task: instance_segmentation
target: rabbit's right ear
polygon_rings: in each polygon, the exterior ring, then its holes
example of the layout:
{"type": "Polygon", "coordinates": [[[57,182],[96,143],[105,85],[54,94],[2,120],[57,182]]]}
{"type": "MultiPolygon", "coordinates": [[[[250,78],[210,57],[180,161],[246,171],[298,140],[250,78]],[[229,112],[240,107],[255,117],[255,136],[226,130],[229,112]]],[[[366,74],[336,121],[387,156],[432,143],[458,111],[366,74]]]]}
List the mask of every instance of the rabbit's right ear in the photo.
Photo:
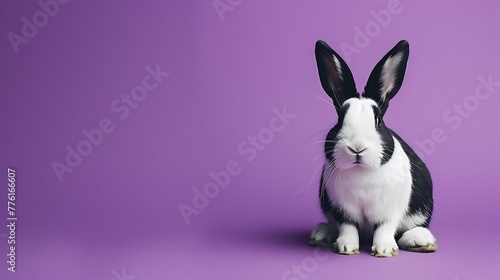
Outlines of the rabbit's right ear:
{"type": "Polygon", "coordinates": [[[405,40],[401,40],[379,61],[371,73],[365,88],[364,97],[373,99],[379,106],[381,116],[384,115],[389,105],[389,101],[397,94],[402,85],[409,55],[409,43],[405,40]]]}
{"type": "Polygon", "coordinates": [[[334,51],[330,47],[326,42],[320,40],[316,42],[315,48],[315,52],[318,70],[322,86],[325,91],[333,100],[334,105],[338,113],[343,103],[349,98],[358,97],[357,91],[351,71],[343,59],[334,51]]]}

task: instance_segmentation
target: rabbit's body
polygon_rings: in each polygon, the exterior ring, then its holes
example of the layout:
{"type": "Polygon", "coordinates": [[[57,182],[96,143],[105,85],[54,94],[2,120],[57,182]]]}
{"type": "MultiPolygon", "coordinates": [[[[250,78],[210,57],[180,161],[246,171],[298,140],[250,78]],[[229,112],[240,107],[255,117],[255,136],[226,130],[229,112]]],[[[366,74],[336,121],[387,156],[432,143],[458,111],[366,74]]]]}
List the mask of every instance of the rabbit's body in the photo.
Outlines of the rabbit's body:
{"type": "MultiPolygon", "coordinates": [[[[334,164],[326,163],[323,175],[324,184],[323,188],[331,204],[338,207],[344,217],[338,219],[350,220],[361,228],[367,230],[373,230],[374,226],[384,221],[392,220],[397,221],[401,221],[408,206],[410,201],[412,178],[409,169],[410,162],[399,143],[395,141],[394,154],[388,162],[379,168],[373,169],[366,169],[362,167],[356,167],[345,170],[336,169],[334,164]]],[[[333,215],[329,212],[333,210],[326,204],[323,208],[323,212],[328,215],[333,215]]]]}
{"type": "Polygon", "coordinates": [[[398,251],[397,236],[399,245],[403,248],[414,251],[434,251],[437,245],[435,239],[427,228],[433,211],[432,183],[429,171],[422,161],[409,146],[393,131],[386,127],[383,118],[388,106],[388,102],[400,88],[405,70],[408,56],[408,45],[406,41],[402,41],[387,54],[376,66],[370,77],[363,97],[357,94],[351,72],[343,60],[323,42],[319,41],[316,47],[316,54],[321,81],[324,89],[332,98],[339,117],[337,124],[330,130],[325,142],[325,151],[326,159],[320,183],[320,200],[322,209],[329,222],[328,224],[319,224],[313,232],[311,238],[313,244],[331,243],[336,236],[333,246],[336,251],[343,254],[353,254],[359,252],[359,234],[373,236],[372,254],[385,257],[397,255],[398,251]]]}

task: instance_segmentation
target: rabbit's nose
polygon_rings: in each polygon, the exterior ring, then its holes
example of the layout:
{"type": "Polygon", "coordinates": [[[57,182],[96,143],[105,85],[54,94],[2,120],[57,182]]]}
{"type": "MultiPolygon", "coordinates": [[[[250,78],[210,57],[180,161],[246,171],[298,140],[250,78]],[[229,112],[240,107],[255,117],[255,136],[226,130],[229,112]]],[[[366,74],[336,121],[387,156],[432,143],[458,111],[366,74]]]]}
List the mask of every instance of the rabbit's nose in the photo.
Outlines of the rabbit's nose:
{"type": "Polygon", "coordinates": [[[353,145],[355,146],[353,147],[348,146],[348,149],[352,152],[358,155],[367,149],[365,146],[364,148],[362,147],[357,145],[353,145]]]}

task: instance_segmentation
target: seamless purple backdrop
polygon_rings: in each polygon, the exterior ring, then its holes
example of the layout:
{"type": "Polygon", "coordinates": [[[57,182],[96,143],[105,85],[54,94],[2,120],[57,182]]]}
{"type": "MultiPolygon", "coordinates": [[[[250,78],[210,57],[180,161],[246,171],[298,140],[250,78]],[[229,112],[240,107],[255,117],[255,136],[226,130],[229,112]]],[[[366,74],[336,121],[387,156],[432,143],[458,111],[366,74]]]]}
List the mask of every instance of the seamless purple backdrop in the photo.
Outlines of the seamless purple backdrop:
{"type": "Polygon", "coordinates": [[[500,85],[498,19],[500,4],[495,1],[437,1],[384,0],[359,3],[352,1],[96,1],[39,1],[53,4],[48,8],[34,1],[2,1],[0,12],[1,99],[0,104],[0,163],[5,185],[0,194],[0,274],[3,279],[300,279],[498,279],[500,271],[498,164],[500,85]],[[349,258],[306,246],[309,232],[322,218],[317,198],[323,139],[337,117],[320,85],[314,58],[314,42],[319,39],[325,40],[347,60],[361,91],[373,66],[401,38],[410,42],[410,56],[404,84],[388,110],[385,121],[422,155],[434,176],[436,209],[431,226],[440,246],[435,254],[402,253],[393,259],[375,259],[366,250],[349,258]],[[15,168],[17,177],[16,273],[7,271],[7,167],[15,168]],[[68,149],[89,154],[66,162],[68,149]],[[95,144],[88,145],[84,131],[93,135],[95,144]],[[24,26],[28,20],[37,31],[24,26]],[[179,208],[190,213],[183,216],[179,208]]]}

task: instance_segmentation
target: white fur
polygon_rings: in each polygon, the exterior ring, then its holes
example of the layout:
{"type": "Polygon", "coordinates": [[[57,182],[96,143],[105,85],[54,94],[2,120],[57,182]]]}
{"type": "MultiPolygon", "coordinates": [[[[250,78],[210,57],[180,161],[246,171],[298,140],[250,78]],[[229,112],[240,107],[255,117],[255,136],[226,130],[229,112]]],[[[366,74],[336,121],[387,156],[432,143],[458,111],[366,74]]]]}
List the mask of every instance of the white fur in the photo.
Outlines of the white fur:
{"type": "Polygon", "coordinates": [[[415,227],[421,225],[427,220],[427,216],[421,213],[414,213],[416,214],[409,215],[405,215],[401,221],[400,222],[399,229],[403,230],[401,231],[406,231],[415,227]]]}
{"type": "Polygon", "coordinates": [[[340,80],[343,80],[343,76],[342,69],[339,59],[334,55],[332,55],[333,59],[337,72],[338,76],[340,80]]]}
{"type": "Polygon", "coordinates": [[[386,95],[388,92],[392,90],[395,85],[395,81],[397,76],[396,74],[396,70],[400,64],[403,57],[403,53],[398,53],[393,56],[389,57],[385,62],[383,66],[380,79],[382,83],[381,94],[381,102],[385,101],[386,95]]]}
{"type": "Polygon", "coordinates": [[[364,99],[351,98],[344,103],[350,105],[344,120],[343,127],[338,134],[339,140],[335,147],[334,154],[336,160],[344,168],[349,168],[353,166],[355,154],[349,150],[349,147],[358,151],[368,148],[360,154],[363,158],[363,164],[370,168],[375,168],[379,166],[383,150],[380,136],[375,129],[375,121],[372,107],[377,105],[372,99],[364,99]]]}
{"type": "Polygon", "coordinates": [[[335,167],[327,163],[324,174],[325,188],[334,204],[339,206],[345,211],[361,226],[370,227],[379,223],[393,221],[398,225],[406,213],[410,198],[412,179],[409,159],[398,141],[394,139],[394,151],[390,160],[385,165],[380,165],[383,150],[380,136],[375,128],[373,111],[371,107],[374,102],[368,99],[351,99],[345,102],[351,104],[344,119],[344,126],[339,133],[340,139],[335,148],[334,154],[336,162],[335,167]],[[362,147],[366,150],[361,153],[361,164],[354,164],[356,156],[347,147],[357,145],[362,147]]]}
{"type": "Polygon", "coordinates": [[[399,250],[398,246],[394,238],[394,234],[397,228],[397,221],[393,220],[388,220],[390,221],[384,223],[378,227],[378,229],[374,232],[373,245],[371,249],[372,250],[372,254],[378,257],[389,257],[394,256],[398,254],[399,250]]]}
{"type": "MultiPolygon", "coordinates": [[[[325,188],[334,205],[338,205],[359,225],[361,230],[370,230],[375,225],[380,225],[374,233],[373,247],[372,248],[374,255],[386,257],[396,255],[399,250],[393,235],[401,224],[408,224],[412,222],[402,222],[408,208],[410,199],[412,182],[410,161],[399,142],[394,137],[394,151],[390,160],[383,165],[380,165],[383,150],[380,135],[376,130],[373,109],[374,101],[367,99],[353,99],[346,101],[350,106],[345,116],[343,126],[339,133],[340,139],[334,150],[335,166],[326,163],[324,175],[325,188]],[[365,149],[361,154],[361,164],[355,164],[356,156],[348,147],[365,149]]],[[[343,253],[353,252],[359,247],[358,232],[350,228],[343,230],[341,225],[339,237],[337,241],[339,249],[345,249],[343,253]]],[[[415,221],[419,218],[414,216],[415,221]]]]}
{"type": "Polygon", "coordinates": [[[427,228],[419,227],[415,227],[415,228],[408,230],[403,235],[398,241],[399,246],[406,249],[408,248],[423,247],[432,246],[436,246],[436,239],[432,234],[427,228]]]}
{"type": "MultiPolygon", "coordinates": [[[[410,168],[410,162],[398,141],[395,138],[395,148],[392,158],[385,164],[376,168],[371,169],[366,166],[353,164],[354,158],[343,166],[335,166],[327,165],[325,169],[325,188],[334,204],[339,206],[345,211],[362,227],[370,227],[378,223],[389,221],[395,221],[397,226],[405,215],[410,199],[412,179],[410,168]],[[399,174],[397,180],[394,180],[394,173],[399,174]]],[[[367,150],[371,148],[369,145],[367,150]]]]}
{"type": "Polygon", "coordinates": [[[335,248],[339,253],[348,255],[355,254],[359,253],[359,235],[356,226],[349,224],[341,224],[339,230],[339,235],[335,243],[335,248]]]}

